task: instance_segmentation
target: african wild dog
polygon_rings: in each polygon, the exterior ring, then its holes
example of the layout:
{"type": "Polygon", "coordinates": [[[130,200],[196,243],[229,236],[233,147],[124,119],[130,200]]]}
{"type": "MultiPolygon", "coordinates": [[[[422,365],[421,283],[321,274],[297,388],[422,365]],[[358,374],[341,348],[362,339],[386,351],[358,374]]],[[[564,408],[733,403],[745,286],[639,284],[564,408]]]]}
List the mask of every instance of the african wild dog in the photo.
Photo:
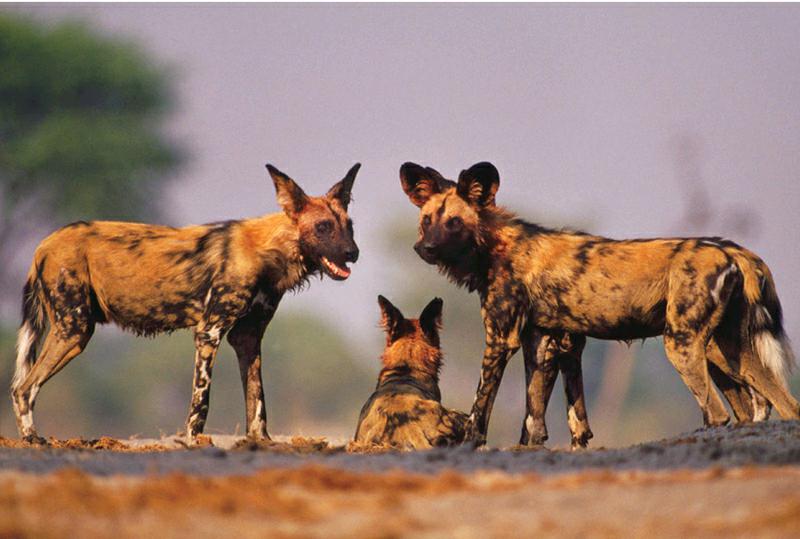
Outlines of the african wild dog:
{"type": "Polygon", "coordinates": [[[442,358],[439,342],[439,330],[441,325],[442,299],[434,298],[425,308],[418,319],[406,319],[399,310],[384,297],[379,295],[378,299],[382,314],[381,323],[386,333],[386,347],[382,357],[383,364],[376,389],[362,408],[354,441],[366,444],[401,449],[421,449],[461,443],[464,439],[467,416],[463,413],[447,409],[442,406],[438,381],[442,358]]]}
{"type": "Polygon", "coordinates": [[[282,212],[251,219],[180,228],[123,222],[76,222],[53,233],[39,244],[23,291],[22,320],[17,346],[16,368],[11,394],[19,432],[25,439],[38,440],[32,416],[36,395],[44,383],[84,349],[98,323],[112,322],[141,336],[192,327],[196,349],[191,406],[185,431],[192,442],[203,429],[208,411],[212,367],[220,341],[225,335],[237,354],[245,397],[248,437],[268,439],[261,375],[260,341],[284,293],[302,286],[311,275],[324,273],[336,280],[344,280],[351,274],[346,264],[357,260],[359,252],[353,238],[352,222],[347,213],[353,183],[361,165],[357,164],[322,197],[309,197],[292,179],[268,164],[282,212]],[[38,343],[44,337],[41,350],[37,355],[38,343]]]}
{"type": "MultiPolygon", "coordinates": [[[[579,351],[586,336],[604,339],[627,340],[663,335],[667,355],[699,403],[706,425],[721,425],[730,419],[709,378],[708,359],[713,365],[711,375],[719,382],[726,382],[726,396],[739,402],[737,417],[764,413],[763,407],[745,402],[752,396],[763,396],[785,418],[800,418],[800,405],[786,390],[786,374],[794,360],[783,329],[781,309],[770,270],[757,256],[732,242],[716,238],[684,238],[617,241],[582,233],[551,230],[522,220],[494,203],[500,175],[491,163],[479,163],[461,172],[457,183],[447,180],[433,169],[406,162],[400,169],[401,186],[414,204],[421,208],[419,238],[414,250],[428,263],[434,264],[454,282],[480,294],[486,337],[481,376],[470,418],[468,440],[484,444],[493,403],[507,361],[521,345],[524,352],[528,387],[527,414],[520,443],[540,444],[547,438],[543,412],[555,375],[551,358],[565,354],[571,358],[571,373],[564,377],[574,400],[580,391],[579,351]]],[[[571,408],[570,424],[574,442],[580,443],[581,429],[588,429],[584,410],[571,408]]]]}

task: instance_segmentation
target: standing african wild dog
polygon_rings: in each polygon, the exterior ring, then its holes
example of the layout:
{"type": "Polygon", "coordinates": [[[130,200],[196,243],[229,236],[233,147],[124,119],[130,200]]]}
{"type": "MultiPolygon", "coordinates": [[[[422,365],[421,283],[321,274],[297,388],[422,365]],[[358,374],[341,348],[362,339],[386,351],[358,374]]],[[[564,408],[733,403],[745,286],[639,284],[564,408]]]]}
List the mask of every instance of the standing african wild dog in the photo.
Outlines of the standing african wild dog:
{"type": "MultiPolygon", "coordinates": [[[[402,187],[413,203],[420,208],[420,237],[414,248],[426,262],[434,264],[454,282],[480,294],[486,337],[486,347],[475,402],[471,413],[468,438],[484,444],[493,403],[507,361],[521,345],[524,352],[528,387],[527,408],[521,443],[540,444],[547,438],[543,412],[555,377],[551,359],[565,353],[571,360],[571,372],[564,379],[573,398],[582,393],[579,357],[585,337],[627,340],[663,335],[667,355],[700,405],[706,426],[724,424],[730,419],[709,378],[708,360],[713,364],[712,374],[732,401],[737,417],[764,413],[746,399],[761,395],[785,418],[800,418],[800,405],[787,391],[785,377],[794,359],[783,329],[781,309],[770,270],[755,254],[729,241],[716,238],[630,240],[617,241],[581,233],[551,230],[526,222],[494,203],[500,175],[491,163],[479,163],[461,173],[457,183],[447,180],[433,169],[406,162],[400,169],[402,187]]],[[[587,426],[584,409],[569,408],[573,442],[587,426]]]]}
{"type": "Polygon", "coordinates": [[[436,297],[423,310],[418,320],[404,318],[401,312],[384,297],[379,295],[378,299],[382,314],[381,323],[386,333],[386,347],[382,357],[383,364],[376,389],[362,408],[355,436],[355,442],[401,449],[422,449],[461,443],[464,438],[467,415],[441,406],[441,397],[438,382],[442,359],[439,341],[439,330],[441,326],[442,300],[436,297]]]}
{"type": "Polygon", "coordinates": [[[22,321],[17,344],[17,359],[11,394],[20,436],[37,440],[32,414],[36,396],[43,384],[85,348],[97,323],[111,322],[142,336],[192,327],[196,349],[191,406],[186,428],[190,441],[203,431],[208,409],[212,368],[219,343],[225,334],[237,354],[246,403],[247,436],[268,439],[261,373],[260,343],[265,330],[285,292],[301,287],[314,273],[342,281],[351,274],[346,264],[357,260],[359,252],[353,238],[352,222],[347,213],[353,183],[360,167],[358,163],[322,197],[309,197],[291,178],[267,164],[283,212],[250,219],[181,228],[122,222],[76,222],[51,234],[39,244],[23,292],[22,321]],[[44,336],[40,353],[37,346],[44,336]]]}

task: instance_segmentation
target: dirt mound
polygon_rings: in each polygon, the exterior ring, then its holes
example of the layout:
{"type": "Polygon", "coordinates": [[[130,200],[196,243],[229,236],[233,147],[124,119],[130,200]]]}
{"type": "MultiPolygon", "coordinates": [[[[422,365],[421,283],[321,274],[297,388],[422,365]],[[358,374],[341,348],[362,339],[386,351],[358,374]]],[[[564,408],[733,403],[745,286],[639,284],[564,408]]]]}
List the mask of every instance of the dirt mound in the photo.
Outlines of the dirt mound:
{"type": "Polygon", "coordinates": [[[24,440],[7,438],[0,436],[0,448],[29,449],[68,449],[114,451],[119,452],[143,452],[166,451],[171,449],[161,443],[154,443],[143,445],[133,446],[114,438],[104,436],[96,439],[73,438],[71,439],[61,440],[51,437],[46,439],[46,443],[29,442],[24,440]]]}
{"type": "Polygon", "coordinates": [[[252,451],[266,451],[283,454],[307,455],[308,454],[331,454],[344,451],[344,447],[340,446],[332,446],[324,437],[310,437],[294,436],[287,442],[267,440],[254,440],[245,438],[235,443],[231,449],[237,451],[241,450],[252,451]]]}

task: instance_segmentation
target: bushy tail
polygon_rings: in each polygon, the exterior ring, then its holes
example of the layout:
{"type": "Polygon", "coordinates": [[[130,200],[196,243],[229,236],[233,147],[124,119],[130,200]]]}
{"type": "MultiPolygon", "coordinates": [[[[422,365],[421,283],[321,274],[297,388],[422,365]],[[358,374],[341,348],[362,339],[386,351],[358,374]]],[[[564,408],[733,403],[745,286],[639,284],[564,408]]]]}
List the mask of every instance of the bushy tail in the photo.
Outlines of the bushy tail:
{"type": "Polygon", "coordinates": [[[44,309],[41,300],[41,291],[36,270],[34,265],[29,274],[23,289],[22,308],[22,323],[18,332],[16,364],[11,386],[12,392],[16,390],[24,381],[37,357],[37,348],[45,331],[46,322],[44,309]]]}
{"type": "Polygon", "coordinates": [[[742,328],[743,337],[763,364],[774,373],[777,378],[784,386],[788,384],[787,380],[795,365],[795,357],[788,338],[783,328],[782,310],[773,278],[769,269],[757,256],[744,250],[730,252],[743,275],[743,292],[745,309],[742,328]]]}

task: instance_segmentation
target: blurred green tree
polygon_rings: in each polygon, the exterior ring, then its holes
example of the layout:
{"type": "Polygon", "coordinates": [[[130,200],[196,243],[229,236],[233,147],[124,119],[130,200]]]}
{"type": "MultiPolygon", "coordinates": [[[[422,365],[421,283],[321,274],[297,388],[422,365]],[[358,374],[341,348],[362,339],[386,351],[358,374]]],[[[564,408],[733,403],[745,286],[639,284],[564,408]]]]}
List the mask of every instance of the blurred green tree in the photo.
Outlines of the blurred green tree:
{"type": "MultiPolygon", "coordinates": [[[[157,189],[181,160],[181,150],[161,133],[161,124],[171,105],[169,80],[165,71],[157,66],[135,45],[95,34],[81,23],[69,22],[51,26],[44,26],[6,14],[0,14],[0,214],[0,260],[7,261],[25,235],[34,225],[49,225],[84,218],[152,218],[158,214],[157,189]]],[[[0,284],[8,267],[5,263],[0,269],[0,284]]]]}

